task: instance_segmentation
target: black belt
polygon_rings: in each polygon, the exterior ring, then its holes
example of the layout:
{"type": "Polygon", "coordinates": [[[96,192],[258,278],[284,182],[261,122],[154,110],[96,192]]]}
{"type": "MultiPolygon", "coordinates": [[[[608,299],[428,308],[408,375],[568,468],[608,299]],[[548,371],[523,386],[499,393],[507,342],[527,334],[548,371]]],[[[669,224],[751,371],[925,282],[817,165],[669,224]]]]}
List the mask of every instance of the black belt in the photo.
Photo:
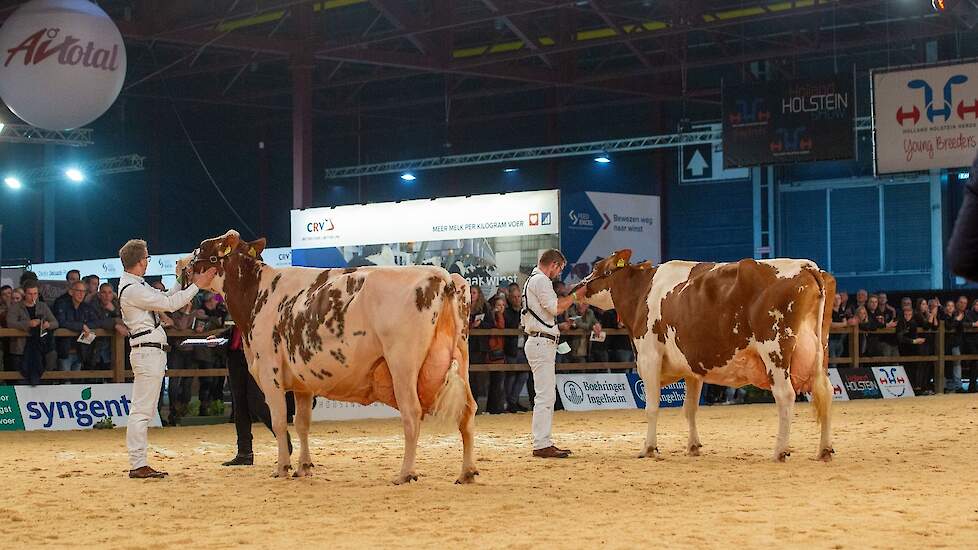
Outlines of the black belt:
{"type": "Polygon", "coordinates": [[[547,339],[554,342],[558,342],[559,338],[550,334],[539,332],[528,332],[526,336],[533,337],[537,337],[547,339]]]}
{"type": "Polygon", "coordinates": [[[133,334],[129,335],[130,340],[133,339],[139,338],[143,336],[145,336],[151,333],[155,330],[155,326],[154,329],[149,329],[133,334]]]}
{"type": "Polygon", "coordinates": [[[135,344],[130,347],[135,348],[145,347],[159,349],[165,352],[169,352],[170,348],[169,344],[162,344],[154,342],[146,342],[148,343],[135,344]]]}

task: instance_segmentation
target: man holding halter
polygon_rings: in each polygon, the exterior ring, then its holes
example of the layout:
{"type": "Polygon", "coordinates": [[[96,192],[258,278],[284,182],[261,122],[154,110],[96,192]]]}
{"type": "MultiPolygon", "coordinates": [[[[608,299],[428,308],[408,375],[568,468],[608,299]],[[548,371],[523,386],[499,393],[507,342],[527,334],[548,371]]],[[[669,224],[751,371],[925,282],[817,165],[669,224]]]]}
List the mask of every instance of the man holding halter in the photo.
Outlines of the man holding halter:
{"type": "Polygon", "coordinates": [[[123,320],[128,329],[131,348],[130,358],[134,376],[132,406],[127,425],[127,446],[131,468],[128,477],[137,479],[162,478],[167,475],[150,467],[147,462],[147,434],[149,422],[157,408],[169,347],[166,334],[159,320],[158,313],[176,311],[191,301],[199,290],[199,286],[208,287],[216,274],[216,267],[194,276],[193,284],[182,290],[174,289],[164,293],[148,285],[143,278],[148,269],[149,257],[146,241],[135,239],[127,242],[118,252],[125,271],[119,280],[119,300],[123,320]]]}

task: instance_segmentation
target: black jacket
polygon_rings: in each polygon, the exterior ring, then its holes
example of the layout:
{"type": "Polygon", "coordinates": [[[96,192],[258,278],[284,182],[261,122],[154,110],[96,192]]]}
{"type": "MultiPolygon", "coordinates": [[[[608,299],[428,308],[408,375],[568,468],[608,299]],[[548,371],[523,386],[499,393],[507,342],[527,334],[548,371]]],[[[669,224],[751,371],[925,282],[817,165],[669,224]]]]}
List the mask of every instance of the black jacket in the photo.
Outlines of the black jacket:
{"type": "MultiPolygon", "coordinates": [[[[510,329],[519,329],[521,325],[521,313],[519,309],[514,309],[508,303],[504,312],[505,322],[505,328],[510,329]]],[[[519,353],[519,336],[506,336],[504,343],[504,352],[507,357],[516,357],[519,353]]]]}
{"type": "MultiPolygon", "coordinates": [[[[82,302],[76,310],[70,298],[67,302],[60,299],[56,301],[54,314],[58,321],[60,328],[81,332],[84,324],[93,330],[97,328],[97,315],[94,309],[90,304],[82,302]]],[[[56,341],[56,347],[59,358],[66,358],[70,351],[73,347],[79,354],[88,348],[84,345],[77,343],[77,337],[58,337],[56,341]]]]}
{"type": "Polygon", "coordinates": [[[965,187],[964,199],[956,220],[951,238],[948,245],[947,254],[948,265],[953,272],[972,281],[978,281],[978,157],[976,157],[971,170],[971,175],[968,183],[965,187]]]}

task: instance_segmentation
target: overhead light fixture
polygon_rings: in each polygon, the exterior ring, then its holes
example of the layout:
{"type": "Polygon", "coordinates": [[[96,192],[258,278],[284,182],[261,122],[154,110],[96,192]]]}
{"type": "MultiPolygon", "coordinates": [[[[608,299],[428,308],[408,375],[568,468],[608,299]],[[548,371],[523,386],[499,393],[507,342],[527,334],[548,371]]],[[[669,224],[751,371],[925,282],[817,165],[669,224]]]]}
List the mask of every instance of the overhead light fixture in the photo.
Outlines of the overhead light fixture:
{"type": "Polygon", "coordinates": [[[965,180],[969,179],[970,175],[969,171],[958,172],[958,179],[961,180],[965,180]]]}
{"type": "Polygon", "coordinates": [[[514,173],[519,171],[519,168],[511,167],[507,167],[509,168],[504,168],[503,171],[505,173],[514,173]]]}
{"type": "Polygon", "coordinates": [[[0,122],[0,134],[2,134],[3,130],[5,126],[6,125],[2,122],[0,122]]]}
{"type": "Polygon", "coordinates": [[[13,176],[8,176],[4,178],[4,182],[9,188],[14,189],[18,189],[22,188],[22,182],[17,178],[13,176]]]}
{"type": "Polygon", "coordinates": [[[602,164],[606,164],[611,163],[611,159],[610,158],[607,154],[601,154],[592,159],[597,163],[602,164]]]}
{"type": "Polygon", "coordinates": [[[65,176],[70,180],[77,183],[85,181],[85,176],[79,169],[75,168],[70,168],[65,171],[65,176]]]}
{"type": "Polygon", "coordinates": [[[415,181],[417,178],[413,174],[408,172],[409,173],[404,173],[399,177],[404,181],[408,182],[415,181]]]}

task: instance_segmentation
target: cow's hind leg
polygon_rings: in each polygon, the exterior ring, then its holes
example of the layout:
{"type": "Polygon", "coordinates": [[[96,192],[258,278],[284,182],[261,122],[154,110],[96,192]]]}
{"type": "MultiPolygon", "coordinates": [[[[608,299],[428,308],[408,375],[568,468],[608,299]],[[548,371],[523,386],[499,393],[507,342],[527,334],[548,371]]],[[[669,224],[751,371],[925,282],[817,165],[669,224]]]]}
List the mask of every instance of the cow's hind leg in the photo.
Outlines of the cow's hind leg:
{"type": "Polygon", "coordinates": [[[479,473],[475,465],[474,454],[474,419],[477,406],[475,401],[471,394],[471,391],[468,391],[466,407],[459,421],[459,428],[461,435],[463,446],[463,461],[461,474],[456,483],[461,484],[474,483],[476,477],[479,473]]]}
{"type": "Polygon", "coordinates": [[[789,445],[789,434],[796,394],[786,370],[779,369],[773,372],[773,381],[772,390],[778,410],[779,420],[779,430],[774,455],[774,461],[783,463],[790,454],[789,445]]]}
{"type": "Polygon", "coordinates": [[[405,447],[401,470],[398,476],[393,480],[394,484],[398,485],[418,480],[418,476],[415,470],[415,460],[422,418],[422,408],[418,394],[417,383],[419,367],[412,368],[406,364],[404,359],[393,360],[387,359],[393,381],[395,397],[402,420],[405,440],[405,447]]]}
{"type": "Polygon", "coordinates": [[[313,394],[309,393],[294,392],[296,410],[295,413],[294,424],[300,440],[300,448],[299,465],[293,477],[304,477],[312,474],[313,464],[311,460],[309,443],[308,438],[311,421],[312,404],[314,398],[313,394]]]}
{"type": "MultiPolygon", "coordinates": [[[[645,385],[646,393],[647,437],[642,451],[638,458],[659,458],[659,452],[657,445],[657,418],[659,410],[661,390],[660,384],[661,374],[661,363],[643,366],[640,361],[639,372],[645,385]]],[[[641,361],[641,355],[638,360],[641,361]]]]}
{"type": "Polygon", "coordinates": [[[702,379],[697,376],[690,376],[685,378],[686,394],[683,407],[685,416],[687,420],[689,433],[688,435],[687,454],[690,456],[699,456],[702,445],[699,438],[696,423],[696,414],[698,410],[699,401],[703,383],[702,379]]]}

